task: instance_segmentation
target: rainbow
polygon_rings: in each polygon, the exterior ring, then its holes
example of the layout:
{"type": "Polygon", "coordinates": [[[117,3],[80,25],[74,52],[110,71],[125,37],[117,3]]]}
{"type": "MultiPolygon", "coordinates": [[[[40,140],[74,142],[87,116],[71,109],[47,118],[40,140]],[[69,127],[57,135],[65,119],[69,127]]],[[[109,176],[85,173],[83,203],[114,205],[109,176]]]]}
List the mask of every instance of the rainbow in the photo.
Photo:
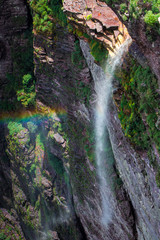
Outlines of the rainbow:
{"type": "Polygon", "coordinates": [[[30,110],[25,110],[17,112],[1,112],[0,115],[0,124],[8,123],[8,122],[12,121],[23,122],[27,122],[32,120],[35,121],[34,119],[42,121],[43,118],[43,121],[48,119],[50,117],[54,118],[55,117],[60,117],[68,114],[66,110],[61,108],[62,109],[57,109],[45,108],[45,109],[43,112],[41,108],[40,110],[35,109],[37,110],[28,111],[30,110]]]}

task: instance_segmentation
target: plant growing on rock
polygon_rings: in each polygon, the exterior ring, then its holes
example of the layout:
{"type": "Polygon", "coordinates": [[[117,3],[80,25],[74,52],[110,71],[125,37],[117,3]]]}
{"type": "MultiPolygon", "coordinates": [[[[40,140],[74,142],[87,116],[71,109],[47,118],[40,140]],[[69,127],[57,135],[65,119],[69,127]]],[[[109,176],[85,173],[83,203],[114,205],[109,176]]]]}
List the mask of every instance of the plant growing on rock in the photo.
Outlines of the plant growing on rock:
{"type": "Polygon", "coordinates": [[[145,14],[144,19],[145,23],[150,26],[153,27],[157,24],[158,25],[159,24],[158,19],[160,17],[160,13],[156,14],[154,14],[151,10],[149,11],[145,14]]]}
{"type": "Polygon", "coordinates": [[[52,19],[52,11],[50,7],[49,8],[48,0],[41,0],[37,1],[35,0],[30,0],[29,3],[33,11],[33,24],[34,30],[38,33],[44,34],[51,35],[53,26],[52,19]]]}
{"type": "Polygon", "coordinates": [[[22,105],[24,105],[26,107],[30,106],[34,106],[35,102],[35,94],[36,96],[35,89],[35,83],[32,79],[32,76],[29,74],[27,74],[23,76],[22,85],[23,83],[23,89],[17,91],[17,97],[18,101],[21,101],[22,105]]]}
{"type": "Polygon", "coordinates": [[[86,19],[87,21],[91,19],[92,19],[92,14],[91,14],[87,16],[86,19]]]}
{"type": "Polygon", "coordinates": [[[127,9],[127,7],[126,3],[122,3],[121,5],[120,3],[120,11],[123,15],[127,9]]]}

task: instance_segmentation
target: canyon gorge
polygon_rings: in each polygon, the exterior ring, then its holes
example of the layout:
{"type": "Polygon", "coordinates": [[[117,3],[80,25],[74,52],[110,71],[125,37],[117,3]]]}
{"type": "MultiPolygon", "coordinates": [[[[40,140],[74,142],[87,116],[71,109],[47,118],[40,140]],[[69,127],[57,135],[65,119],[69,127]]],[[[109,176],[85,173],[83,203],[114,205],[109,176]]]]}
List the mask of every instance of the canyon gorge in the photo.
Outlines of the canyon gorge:
{"type": "Polygon", "coordinates": [[[0,152],[0,239],[45,240],[160,240],[160,89],[160,0],[142,0],[62,0],[0,0],[0,152]]]}

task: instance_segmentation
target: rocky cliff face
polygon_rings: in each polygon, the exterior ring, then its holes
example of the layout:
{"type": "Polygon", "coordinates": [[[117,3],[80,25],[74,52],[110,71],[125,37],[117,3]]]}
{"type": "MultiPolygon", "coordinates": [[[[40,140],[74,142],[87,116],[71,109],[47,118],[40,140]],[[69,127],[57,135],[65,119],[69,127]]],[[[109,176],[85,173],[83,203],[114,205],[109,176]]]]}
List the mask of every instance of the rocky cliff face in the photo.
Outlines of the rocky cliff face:
{"type": "MultiPolygon", "coordinates": [[[[115,104],[112,102],[110,106],[110,112],[108,128],[117,168],[120,172],[120,175],[123,181],[125,188],[129,195],[133,205],[134,211],[136,218],[136,223],[137,234],[136,239],[159,239],[159,202],[158,197],[160,192],[155,181],[155,172],[146,153],[140,151],[136,152],[132,146],[127,142],[121,129],[121,126],[117,114],[117,110],[115,104]]],[[[83,51],[90,69],[94,78],[101,78],[101,74],[102,68],[97,71],[97,67],[94,62],[94,58],[90,55],[90,51],[87,43],[82,42],[83,51]]]]}
{"type": "MultiPolygon", "coordinates": [[[[117,70],[117,76],[123,76],[121,84],[116,76],[114,83],[114,104],[111,99],[108,129],[109,133],[108,140],[114,162],[103,167],[108,168],[109,184],[105,190],[105,194],[109,195],[113,213],[112,219],[106,227],[101,221],[103,212],[99,181],[96,170],[95,153],[95,141],[93,128],[94,122],[94,113],[96,98],[94,87],[94,80],[105,75],[102,68],[95,63],[87,44],[81,40],[80,45],[78,36],[88,41],[88,37],[83,32],[103,43],[109,52],[113,52],[116,45],[120,45],[129,35],[126,29],[115,14],[103,1],[64,1],[64,9],[73,28],[71,33],[71,25],[67,28],[56,16],[50,16],[48,21],[52,21],[52,33],[48,30],[41,32],[34,22],[34,36],[32,36],[30,25],[31,19],[28,6],[23,1],[1,1],[0,11],[2,16],[0,41],[1,45],[0,53],[1,81],[2,90],[1,94],[2,110],[0,130],[2,135],[0,144],[1,154],[0,164],[1,178],[0,191],[1,238],[20,239],[40,239],[83,240],[87,239],[96,240],[100,239],[113,240],[149,239],[158,240],[159,233],[159,197],[160,191],[157,185],[158,177],[156,165],[159,160],[159,156],[156,139],[150,138],[152,160],[148,157],[146,149],[136,148],[128,136],[124,136],[125,127],[120,124],[117,113],[121,109],[123,94],[129,98],[127,94],[132,96],[132,92],[126,86],[126,75],[117,70]],[[154,164],[150,164],[155,155],[154,164]]],[[[139,63],[146,67],[147,62],[137,50],[132,47],[132,53],[139,63]]],[[[130,57],[125,59],[122,67],[124,71],[130,68],[130,57]]],[[[152,130],[148,124],[147,115],[143,114],[143,120],[146,125],[147,133],[152,130]]],[[[153,70],[158,74],[156,65],[153,65],[153,70]]],[[[123,108],[127,115],[130,110],[123,108]]],[[[36,12],[33,7],[33,17],[36,12]]],[[[154,89],[156,84],[150,87],[154,89]]],[[[49,3],[43,1],[44,5],[49,3]]],[[[139,43],[140,36],[136,42],[139,43]]],[[[129,31],[131,36],[133,31],[129,31]]],[[[46,7],[45,12],[49,11],[46,7]]]]}
{"type": "MultiPolygon", "coordinates": [[[[95,96],[89,94],[93,92],[93,82],[87,66],[84,59],[81,60],[82,66],[81,68],[75,65],[73,70],[72,55],[74,51],[75,37],[71,34],[70,34],[61,27],[57,25],[56,32],[56,42],[46,42],[37,36],[35,37],[34,46],[36,51],[35,54],[37,86],[37,103],[39,108],[44,107],[48,108],[48,103],[51,108],[58,107],[66,111],[68,123],[62,121],[62,129],[67,125],[66,131],[69,145],[68,154],[67,158],[57,151],[51,145],[51,152],[62,160],[65,167],[68,169],[70,177],[70,183],[72,188],[73,200],[73,205],[85,231],[86,237],[88,239],[134,239],[134,218],[132,214],[132,210],[126,194],[123,187],[119,187],[116,183],[117,177],[113,168],[111,171],[111,181],[113,189],[106,189],[107,194],[109,194],[112,201],[112,205],[115,213],[112,221],[107,229],[101,224],[100,220],[102,215],[101,202],[101,197],[99,191],[99,185],[97,181],[95,166],[95,159],[93,153],[91,138],[93,134],[91,127],[93,116],[93,106],[90,106],[92,99],[95,96]],[[86,97],[85,91],[88,92],[88,99],[86,97]],[[117,197],[116,200],[115,193],[117,197]]],[[[57,143],[64,145],[64,140],[62,141],[59,135],[55,135],[55,130],[53,129],[54,138],[58,141],[57,143]]]]}
{"type": "MultiPolygon", "coordinates": [[[[134,14],[130,10],[126,13],[125,26],[121,23],[119,19],[123,20],[122,19],[122,15],[120,12],[120,4],[115,4],[111,1],[101,1],[95,0],[91,1],[85,0],[80,0],[73,2],[67,0],[63,2],[64,9],[69,19],[73,25],[79,29],[82,29],[90,34],[94,37],[99,41],[103,42],[104,46],[110,49],[114,49],[115,45],[117,41],[123,41],[127,36],[129,31],[130,35],[136,42],[146,58],[150,66],[157,77],[159,79],[160,74],[159,69],[159,57],[160,39],[158,34],[154,42],[149,40],[146,34],[147,30],[146,26],[142,17],[140,19],[134,18],[128,18],[134,14]],[[104,2],[108,2],[110,7],[109,6],[104,2]]],[[[137,10],[137,16],[142,4],[134,6],[136,12],[137,10]]],[[[125,1],[128,3],[123,3],[126,5],[126,9],[129,9],[129,1],[125,1]]],[[[150,8],[148,3],[148,8],[146,7],[147,11],[150,8]]]]}
{"type": "Polygon", "coordinates": [[[106,3],[99,1],[94,0],[92,1],[77,1],[73,3],[71,2],[73,1],[65,1],[63,2],[64,10],[68,16],[68,18],[71,24],[80,31],[86,32],[90,35],[95,38],[100,42],[108,49],[113,52],[116,46],[117,45],[123,42],[129,35],[126,28],[120,21],[114,12],[108,7],[106,3]]]}

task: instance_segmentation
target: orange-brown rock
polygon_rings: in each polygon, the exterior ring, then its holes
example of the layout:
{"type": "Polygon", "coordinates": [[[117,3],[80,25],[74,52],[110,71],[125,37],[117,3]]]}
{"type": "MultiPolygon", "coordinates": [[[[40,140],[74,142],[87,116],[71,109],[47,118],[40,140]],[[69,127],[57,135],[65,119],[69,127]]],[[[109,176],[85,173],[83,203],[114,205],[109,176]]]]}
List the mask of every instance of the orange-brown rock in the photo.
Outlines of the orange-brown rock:
{"type": "Polygon", "coordinates": [[[108,5],[104,2],[93,0],[78,0],[74,1],[68,0],[64,0],[63,6],[65,11],[68,16],[68,18],[73,26],[84,32],[86,32],[91,36],[102,42],[105,47],[113,52],[117,42],[123,42],[129,35],[126,28],[125,27],[120,21],[117,16],[108,5]]]}

